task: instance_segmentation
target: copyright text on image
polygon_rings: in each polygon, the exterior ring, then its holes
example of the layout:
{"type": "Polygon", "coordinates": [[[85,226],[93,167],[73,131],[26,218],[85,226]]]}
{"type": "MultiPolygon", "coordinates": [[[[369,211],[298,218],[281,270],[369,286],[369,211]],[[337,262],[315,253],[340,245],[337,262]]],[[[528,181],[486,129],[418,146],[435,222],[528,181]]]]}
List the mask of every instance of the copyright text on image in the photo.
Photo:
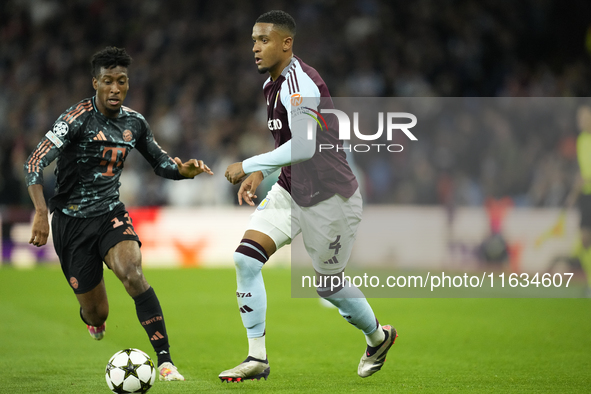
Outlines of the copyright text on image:
{"type": "Polygon", "coordinates": [[[382,288],[415,288],[428,289],[432,292],[438,289],[453,288],[480,288],[484,286],[490,288],[548,288],[552,287],[557,288],[563,287],[568,288],[574,273],[568,273],[501,273],[485,272],[480,275],[471,275],[467,273],[446,275],[444,271],[439,274],[432,274],[428,272],[424,275],[391,275],[384,278],[374,275],[367,274],[350,276],[345,274],[320,276],[302,276],[301,288],[328,288],[332,291],[341,287],[382,288]]]}

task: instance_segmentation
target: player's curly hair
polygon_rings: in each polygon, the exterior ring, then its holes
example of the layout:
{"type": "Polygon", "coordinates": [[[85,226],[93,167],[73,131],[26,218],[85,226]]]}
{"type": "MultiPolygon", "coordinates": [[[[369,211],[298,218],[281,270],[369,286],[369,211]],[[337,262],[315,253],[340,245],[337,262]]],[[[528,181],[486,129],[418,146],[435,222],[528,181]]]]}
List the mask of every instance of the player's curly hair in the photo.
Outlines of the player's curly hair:
{"type": "Polygon", "coordinates": [[[123,48],[119,48],[110,46],[94,54],[91,59],[91,73],[94,78],[99,77],[101,68],[110,69],[119,66],[127,68],[132,63],[132,59],[123,48]]]}
{"type": "Polygon", "coordinates": [[[278,26],[279,28],[284,29],[288,31],[293,38],[296,34],[296,25],[295,21],[292,16],[285,12],[280,10],[272,10],[261,15],[257,18],[256,23],[271,23],[278,26]]]}

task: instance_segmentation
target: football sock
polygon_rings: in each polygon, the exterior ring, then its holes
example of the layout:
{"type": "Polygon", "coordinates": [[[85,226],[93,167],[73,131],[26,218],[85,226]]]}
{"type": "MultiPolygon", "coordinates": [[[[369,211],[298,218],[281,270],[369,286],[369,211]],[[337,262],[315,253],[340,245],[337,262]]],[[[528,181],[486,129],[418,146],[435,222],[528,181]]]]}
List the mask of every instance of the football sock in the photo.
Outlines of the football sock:
{"type": "Polygon", "coordinates": [[[265,361],[266,357],[265,334],[261,337],[255,338],[248,338],[249,347],[249,351],[248,355],[256,359],[265,361]]]}
{"type": "Polygon", "coordinates": [[[261,359],[256,358],[249,355],[243,362],[244,363],[251,361],[257,361],[262,362],[268,364],[268,359],[267,361],[266,357],[265,357],[261,359]]]}
{"type": "Polygon", "coordinates": [[[378,323],[375,331],[369,334],[366,334],[366,341],[369,347],[379,347],[384,341],[387,338],[386,333],[381,327],[378,323]]]}
{"type": "MultiPolygon", "coordinates": [[[[319,287],[317,291],[320,296],[326,299],[338,308],[340,314],[350,323],[362,331],[366,336],[374,333],[378,329],[379,325],[371,307],[360,290],[356,286],[351,286],[347,280],[340,289],[331,291],[330,288],[323,288],[319,287]]],[[[373,347],[383,341],[383,340],[376,344],[375,343],[379,338],[379,333],[375,335],[376,338],[371,340],[373,347]]],[[[369,344],[370,340],[366,338],[369,344]]]]}
{"type": "Polygon", "coordinates": [[[172,362],[169,350],[169,343],[162,311],[160,304],[153,288],[151,286],[147,291],[133,298],[135,302],[137,316],[142,326],[145,330],[158,357],[158,366],[165,362],[172,362]]]}
{"type": "Polygon", "coordinates": [[[243,324],[246,329],[248,338],[262,338],[265,332],[265,320],[267,303],[265,287],[261,270],[268,257],[264,249],[257,243],[251,240],[243,239],[234,254],[234,259],[236,271],[237,287],[236,295],[243,324]]]}
{"type": "Polygon", "coordinates": [[[378,330],[375,331],[381,331],[383,335],[384,338],[383,341],[378,344],[374,346],[372,346],[368,344],[366,352],[367,356],[370,357],[377,352],[377,351],[380,347],[382,343],[388,339],[389,333],[385,331],[382,329],[378,330]]]}

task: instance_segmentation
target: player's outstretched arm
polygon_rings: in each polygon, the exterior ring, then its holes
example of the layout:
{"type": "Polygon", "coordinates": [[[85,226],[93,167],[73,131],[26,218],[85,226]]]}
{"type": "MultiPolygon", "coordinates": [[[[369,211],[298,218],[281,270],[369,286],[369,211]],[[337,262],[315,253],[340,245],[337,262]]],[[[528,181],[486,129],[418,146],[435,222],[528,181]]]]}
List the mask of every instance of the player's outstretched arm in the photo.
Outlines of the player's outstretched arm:
{"type": "Polygon", "coordinates": [[[43,192],[43,186],[40,184],[33,184],[28,187],[28,191],[35,208],[35,213],[32,228],[32,235],[29,243],[39,247],[46,244],[49,233],[48,211],[43,192]]]}
{"type": "Polygon", "coordinates": [[[183,164],[179,157],[175,157],[174,160],[177,165],[180,174],[187,178],[192,178],[204,172],[210,175],[213,175],[213,173],[209,167],[201,160],[192,159],[184,163],[183,164]]]}
{"type": "Polygon", "coordinates": [[[253,199],[258,197],[255,194],[256,190],[264,178],[263,174],[260,170],[249,175],[242,183],[239,189],[238,194],[238,199],[239,205],[242,205],[242,201],[246,202],[249,206],[255,206],[253,199]]]}

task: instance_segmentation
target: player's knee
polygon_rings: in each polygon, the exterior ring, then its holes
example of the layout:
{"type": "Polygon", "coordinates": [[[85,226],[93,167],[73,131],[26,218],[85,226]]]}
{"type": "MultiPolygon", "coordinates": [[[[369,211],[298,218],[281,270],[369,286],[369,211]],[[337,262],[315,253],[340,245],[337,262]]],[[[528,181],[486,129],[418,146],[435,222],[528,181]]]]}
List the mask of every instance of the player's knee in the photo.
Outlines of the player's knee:
{"type": "Polygon", "coordinates": [[[120,266],[117,271],[116,274],[124,286],[129,295],[133,297],[138,295],[142,293],[147,290],[149,286],[143,274],[140,264],[129,263],[120,266]]]}
{"type": "Polygon", "coordinates": [[[135,285],[143,280],[143,274],[140,268],[134,265],[130,264],[124,268],[121,272],[120,278],[124,285],[128,286],[133,286],[135,285]]]}
{"type": "Polygon", "coordinates": [[[252,275],[262,269],[263,263],[257,260],[243,254],[239,252],[234,252],[234,261],[237,274],[244,275],[252,275]]]}

